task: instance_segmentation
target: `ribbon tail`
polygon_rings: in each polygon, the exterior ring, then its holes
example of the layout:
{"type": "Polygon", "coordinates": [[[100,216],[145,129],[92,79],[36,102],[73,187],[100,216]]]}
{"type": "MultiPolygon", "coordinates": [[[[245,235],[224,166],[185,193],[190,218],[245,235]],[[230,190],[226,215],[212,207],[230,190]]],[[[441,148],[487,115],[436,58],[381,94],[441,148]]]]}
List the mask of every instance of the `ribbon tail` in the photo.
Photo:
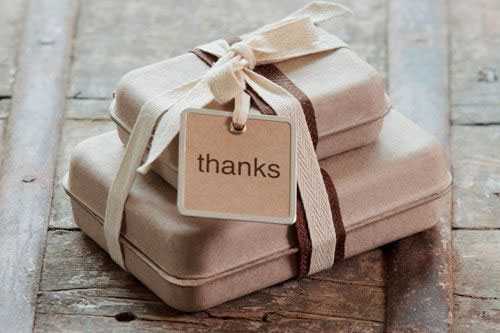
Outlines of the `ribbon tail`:
{"type": "Polygon", "coordinates": [[[328,194],[326,190],[322,175],[321,170],[309,132],[306,119],[299,101],[284,89],[255,72],[246,71],[248,84],[269,104],[278,115],[289,118],[296,130],[297,144],[297,179],[301,197],[303,201],[311,239],[317,246],[311,255],[309,273],[313,274],[333,265],[335,257],[336,239],[336,233],[333,223],[324,223],[324,221],[333,221],[328,194]]]}
{"type": "Polygon", "coordinates": [[[137,169],[141,162],[150,140],[151,135],[155,127],[157,121],[176,101],[187,93],[199,80],[188,83],[176,89],[162,93],[150,101],[143,105],[137,119],[128,141],[123,158],[117,173],[111,186],[108,195],[104,223],[104,234],[108,251],[112,259],[125,270],[125,265],[119,241],[125,203],[129,192],[135,179],[137,169]]]}
{"type": "Polygon", "coordinates": [[[349,8],[343,5],[331,2],[321,1],[316,1],[308,4],[302,8],[286,17],[286,19],[290,19],[302,17],[309,17],[314,24],[318,24],[333,19],[333,18],[348,15],[353,13],[349,8]]]}
{"type": "Polygon", "coordinates": [[[250,102],[251,100],[249,94],[242,92],[236,96],[234,102],[234,109],[232,117],[233,126],[235,124],[238,128],[243,129],[245,125],[248,118],[250,107],[250,102]]]}
{"type": "Polygon", "coordinates": [[[330,20],[334,18],[349,15],[354,13],[349,8],[343,5],[331,2],[321,1],[316,1],[310,3],[279,21],[264,26],[248,34],[242,36],[246,38],[257,34],[261,34],[274,29],[290,21],[307,18],[312,24],[316,25],[330,20]]]}
{"type": "Polygon", "coordinates": [[[136,170],[141,174],[146,174],[150,169],[152,165],[160,156],[179,132],[181,120],[181,113],[187,108],[196,108],[203,107],[212,101],[213,97],[205,81],[202,78],[189,92],[189,93],[176,103],[159,119],[151,145],[149,152],[146,157],[144,163],[136,170]]]}

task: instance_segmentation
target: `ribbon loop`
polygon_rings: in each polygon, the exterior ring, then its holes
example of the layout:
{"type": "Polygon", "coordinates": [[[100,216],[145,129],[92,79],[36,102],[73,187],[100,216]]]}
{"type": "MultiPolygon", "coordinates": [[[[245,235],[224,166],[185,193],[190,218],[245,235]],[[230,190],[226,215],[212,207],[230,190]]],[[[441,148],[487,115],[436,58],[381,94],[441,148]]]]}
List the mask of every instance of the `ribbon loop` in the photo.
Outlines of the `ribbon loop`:
{"type": "Polygon", "coordinates": [[[208,71],[204,77],[213,96],[216,101],[222,104],[229,102],[242,92],[245,88],[245,81],[242,73],[238,68],[237,59],[233,58],[227,59],[221,58],[220,63],[219,61],[208,71]]]}
{"type": "Polygon", "coordinates": [[[251,47],[247,44],[242,41],[241,41],[234,44],[229,49],[238,55],[239,55],[247,62],[243,64],[245,68],[246,67],[252,70],[255,68],[257,62],[256,57],[251,47]]]}
{"type": "MultiPolygon", "coordinates": [[[[247,76],[243,70],[253,70],[257,62],[255,55],[251,47],[246,42],[238,42],[227,48],[226,52],[208,71],[204,77],[212,94],[216,101],[222,104],[226,103],[234,99],[233,122],[234,129],[240,129],[244,128],[249,113],[250,105],[250,98],[244,91],[246,87],[246,80],[247,76]]],[[[226,47],[226,44],[222,44],[222,47],[226,47]]]]}

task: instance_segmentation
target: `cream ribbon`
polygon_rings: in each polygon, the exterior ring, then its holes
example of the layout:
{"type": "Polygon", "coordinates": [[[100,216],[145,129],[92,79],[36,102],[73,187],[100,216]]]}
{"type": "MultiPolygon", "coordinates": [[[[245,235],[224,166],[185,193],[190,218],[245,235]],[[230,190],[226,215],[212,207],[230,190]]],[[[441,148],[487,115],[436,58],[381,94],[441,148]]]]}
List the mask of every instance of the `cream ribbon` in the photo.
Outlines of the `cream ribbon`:
{"type": "Polygon", "coordinates": [[[296,128],[297,138],[297,176],[299,188],[303,202],[312,243],[311,263],[309,274],[331,267],[334,261],[336,237],[327,193],[323,181],[320,168],[301,105],[290,93],[266,78],[253,71],[254,66],[275,63],[295,58],[346,47],[343,41],[319,28],[315,24],[346,14],[348,10],[337,4],[326,2],[313,2],[283,20],[260,29],[242,37],[242,41],[231,46],[223,39],[198,47],[202,50],[218,57],[218,61],[200,78],[163,93],[145,103],[142,107],[128,141],[122,162],[108,194],[104,225],[105,238],[109,254],[115,262],[125,269],[123,255],[120,247],[119,238],[126,199],[133,183],[136,171],[145,174],[178,133],[180,128],[181,113],[187,108],[202,108],[214,100],[220,103],[224,103],[234,100],[233,124],[239,127],[244,126],[250,109],[250,97],[244,92],[247,84],[279,115],[289,118],[296,128]],[[149,151],[147,147],[154,131],[153,137],[149,151]]]}

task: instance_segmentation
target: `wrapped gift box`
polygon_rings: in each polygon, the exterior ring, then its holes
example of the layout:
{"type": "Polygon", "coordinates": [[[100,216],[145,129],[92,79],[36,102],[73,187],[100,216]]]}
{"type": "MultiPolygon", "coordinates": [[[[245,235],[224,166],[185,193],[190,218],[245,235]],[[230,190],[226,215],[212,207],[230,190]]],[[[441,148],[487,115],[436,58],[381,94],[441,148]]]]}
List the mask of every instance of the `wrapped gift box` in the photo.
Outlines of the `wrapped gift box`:
{"type": "MultiPolygon", "coordinates": [[[[127,269],[169,305],[180,310],[191,311],[202,310],[297,276],[300,253],[295,226],[238,221],[196,218],[179,215],[176,205],[176,191],[156,174],[151,173],[145,176],[138,176],[127,200],[120,240],[127,269]]],[[[451,178],[443,150],[433,137],[396,112],[392,112],[386,119],[378,141],[374,143],[321,161],[321,166],[331,177],[335,185],[345,232],[344,254],[349,257],[432,227],[448,207],[451,178]]],[[[65,187],[71,199],[75,220],[82,230],[106,250],[103,225],[107,194],[119,165],[124,149],[116,133],[108,133],[85,141],[77,146],[72,156],[69,173],[65,181],[65,187]]]]}

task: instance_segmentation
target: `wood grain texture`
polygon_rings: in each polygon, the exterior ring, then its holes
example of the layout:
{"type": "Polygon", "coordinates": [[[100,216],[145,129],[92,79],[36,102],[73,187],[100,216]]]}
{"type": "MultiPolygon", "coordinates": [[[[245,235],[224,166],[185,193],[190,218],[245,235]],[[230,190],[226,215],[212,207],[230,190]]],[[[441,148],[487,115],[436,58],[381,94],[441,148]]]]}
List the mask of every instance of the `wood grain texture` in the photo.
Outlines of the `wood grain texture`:
{"type": "MultiPolygon", "coordinates": [[[[383,301],[383,291],[376,288],[357,288],[358,293],[350,293],[349,289],[340,286],[329,282],[313,282],[306,280],[286,282],[287,283],[260,291],[238,300],[204,311],[214,317],[263,321],[269,313],[282,314],[286,316],[293,315],[297,318],[307,315],[328,318],[341,318],[348,320],[382,323],[384,306],[383,301]],[[356,298],[366,304],[352,302],[350,298],[356,298]]],[[[196,321],[200,312],[193,314],[182,313],[170,308],[159,300],[149,300],[106,295],[106,290],[83,289],[52,292],[41,292],[38,299],[37,313],[90,315],[95,316],[113,316],[125,312],[131,312],[136,317],[143,320],[175,320],[196,321]]]]}
{"type": "Polygon", "coordinates": [[[301,313],[327,317],[335,317],[383,323],[385,316],[384,306],[385,302],[383,288],[368,286],[359,286],[352,288],[345,284],[306,279],[291,280],[282,284],[271,287],[245,297],[208,310],[209,313],[225,317],[237,317],[244,313],[261,319],[268,313],[297,313],[300,317],[301,313]]]}
{"type": "MultiPolygon", "coordinates": [[[[88,288],[106,289],[131,287],[131,297],[143,298],[145,287],[139,288],[136,280],[129,274],[122,270],[109,259],[107,254],[82,233],[74,230],[55,230],[50,232],[48,236],[40,289],[46,291],[55,291],[88,288]]],[[[334,268],[312,276],[308,279],[351,285],[382,287],[384,283],[384,269],[381,250],[374,250],[341,262],[334,268]]]]}
{"type": "Polygon", "coordinates": [[[455,299],[455,318],[453,328],[453,333],[468,333],[472,332],[491,333],[496,333],[499,331],[500,323],[500,299],[480,299],[458,296],[455,299]]]}
{"type": "Polygon", "coordinates": [[[11,103],[11,99],[9,98],[4,98],[0,99],[0,119],[6,119],[10,110],[11,103]]]}
{"type": "Polygon", "coordinates": [[[152,294],[131,275],[112,262],[106,252],[101,249],[98,245],[80,231],[55,230],[48,233],[46,250],[44,258],[44,267],[41,278],[40,291],[59,291],[85,289],[103,290],[104,293],[108,290],[108,294],[103,294],[112,297],[119,295],[138,299],[151,298],[152,294]],[[120,294],[115,293],[120,289],[120,294]]]}
{"type": "Polygon", "coordinates": [[[454,230],[455,259],[455,294],[479,298],[495,298],[500,299],[500,230],[454,230]]]}
{"type": "Polygon", "coordinates": [[[453,119],[457,122],[469,122],[469,118],[473,122],[498,121],[500,113],[500,59],[499,55],[500,51],[500,2],[496,0],[482,0],[473,2],[465,0],[455,0],[450,7],[450,23],[452,28],[451,41],[451,65],[450,70],[453,105],[467,107],[454,109],[453,119]],[[496,108],[483,108],[483,106],[495,106],[496,108]],[[489,110],[488,115],[484,114],[484,110],[489,110]]]}
{"type": "Polygon", "coordinates": [[[407,238],[386,247],[387,263],[387,311],[386,332],[448,332],[452,317],[452,296],[453,288],[451,258],[451,232],[449,223],[450,219],[451,203],[450,199],[450,205],[443,208],[442,216],[437,226],[432,229],[407,238]]]}
{"type": "Polygon", "coordinates": [[[495,0],[483,0],[475,2],[464,0],[454,1],[450,9],[450,23],[452,28],[451,41],[451,65],[450,69],[452,105],[452,120],[454,124],[500,124],[500,56],[500,22],[498,18],[500,14],[500,3],[495,0]]]}
{"type": "Polygon", "coordinates": [[[110,120],[109,111],[109,107],[111,100],[109,99],[69,99],[67,104],[66,119],[75,120],[110,120]]]}
{"type": "Polygon", "coordinates": [[[389,46],[389,73],[390,95],[397,110],[401,112],[438,138],[443,144],[447,144],[449,139],[448,63],[447,18],[448,9],[445,0],[427,0],[421,1],[401,0],[391,2],[389,16],[389,46]]]}
{"type": "Polygon", "coordinates": [[[0,307],[0,320],[2,331],[11,332],[28,332],[32,330],[36,292],[38,287],[42,253],[49,216],[52,196],[56,156],[65,101],[66,72],[69,62],[74,23],[76,18],[76,1],[38,0],[29,2],[18,60],[19,67],[13,92],[12,108],[6,129],[4,149],[4,159],[0,176],[0,287],[0,303],[9,305],[0,307]]]}
{"type": "MultiPolygon", "coordinates": [[[[210,0],[196,1],[184,1],[181,6],[176,0],[146,0],[141,2],[108,0],[87,0],[82,7],[78,28],[78,34],[75,44],[75,58],[69,95],[87,98],[110,98],[111,93],[121,76],[130,70],[185,53],[194,47],[225,36],[239,35],[284,17],[311,1],[305,0],[289,0],[285,2],[271,2],[263,0],[245,1],[223,0],[216,3],[210,0]]],[[[386,0],[356,0],[343,1],[356,12],[356,17],[344,19],[340,18],[330,27],[334,32],[338,31],[340,36],[353,43],[353,48],[359,52],[378,68],[383,68],[385,64],[385,51],[384,44],[378,42],[385,39],[384,25],[386,0]]]]}
{"type": "MultiPolygon", "coordinates": [[[[443,0],[428,0],[420,1],[402,0],[390,2],[388,27],[389,69],[390,92],[395,108],[437,137],[443,144],[447,145],[449,132],[448,69],[447,14],[447,2],[443,0]]],[[[451,323],[452,311],[452,284],[450,215],[448,210],[435,228],[400,241],[387,247],[387,299],[387,313],[386,332],[448,332],[451,323]]]]}
{"type": "MultiPolygon", "coordinates": [[[[88,138],[110,131],[115,130],[114,124],[108,120],[101,120],[99,115],[97,119],[67,120],[64,124],[62,132],[61,147],[58,152],[57,157],[57,163],[54,195],[52,204],[51,217],[49,224],[50,228],[58,228],[69,229],[78,228],[73,220],[70,204],[62,186],[61,182],[68,169],[69,162],[71,153],[76,145],[88,138]]],[[[68,106],[68,113],[73,114],[77,113],[81,115],[89,112],[85,108],[86,102],[78,101],[72,101],[68,106]]]]}
{"type": "Polygon", "coordinates": [[[452,132],[452,157],[454,176],[454,215],[453,226],[457,228],[479,229],[484,228],[500,228],[500,126],[454,126],[452,132]]]}
{"type": "Polygon", "coordinates": [[[348,7],[353,11],[353,15],[336,19],[330,24],[325,25],[325,28],[347,42],[351,48],[370,64],[376,68],[381,74],[386,75],[387,69],[387,36],[386,32],[388,15],[387,12],[388,0],[350,0],[339,2],[348,7]]]}
{"type": "Polygon", "coordinates": [[[375,251],[347,260],[331,271],[318,274],[314,278],[287,282],[205,311],[193,314],[179,312],[168,307],[130,275],[122,270],[109,259],[108,255],[80,231],[54,230],[49,233],[37,309],[36,331],[61,330],[65,327],[91,327],[96,330],[105,329],[97,323],[107,323],[109,329],[125,328],[152,331],[161,328],[193,330],[197,328],[231,331],[238,327],[250,330],[300,331],[306,327],[344,332],[382,332],[384,316],[384,292],[382,287],[378,286],[381,282],[380,251],[375,251]],[[131,312],[136,320],[127,325],[114,319],[117,314],[131,312]]]}
{"type": "Polygon", "coordinates": [[[336,263],[332,269],[324,271],[309,277],[309,279],[337,282],[343,282],[355,285],[376,286],[381,287],[385,286],[385,263],[382,250],[380,249],[376,249],[362,254],[361,254],[353,258],[336,263]]]}
{"type": "Polygon", "coordinates": [[[82,7],[78,28],[78,34],[75,44],[75,58],[69,95],[78,97],[109,98],[119,78],[129,70],[163,60],[186,52],[195,46],[230,35],[238,35],[285,16],[306,4],[308,0],[290,0],[277,5],[264,0],[258,0],[250,2],[242,0],[235,1],[229,0],[218,1],[216,5],[211,0],[178,2],[174,0],[146,0],[141,2],[108,0],[87,0],[82,7]]]}
{"type": "Polygon", "coordinates": [[[3,158],[2,154],[4,145],[4,141],[5,125],[6,121],[2,119],[0,119],[0,169],[1,167],[3,158]]]}
{"type": "Polygon", "coordinates": [[[455,291],[456,317],[454,332],[498,332],[500,328],[499,304],[500,290],[500,261],[498,260],[500,231],[500,149],[500,97],[500,83],[499,79],[500,59],[498,55],[500,51],[500,3],[495,0],[483,0],[475,2],[456,0],[450,8],[451,52],[450,56],[451,64],[450,70],[453,126],[452,133],[452,159],[455,178],[454,221],[455,269],[456,287],[455,291]]]}
{"type": "Polygon", "coordinates": [[[281,332],[285,333],[292,332],[325,332],[348,333],[377,333],[383,331],[381,324],[377,323],[348,321],[334,318],[330,319],[319,318],[312,316],[306,316],[302,318],[293,317],[289,318],[278,314],[270,314],[265,321],[254,321],[243,319],[237,320],[222,318],[214,318],[208,315],[200,318],[195,322],[151,320],[135,320],[128,322],[118,322],[112,317],[102,317],[70,315],[52,315],[40,314],[39,319],[40,325],[36,327],[35,332],[97,332],[109,332],[113,330],[119,332],[216,332],[281,332]]]}
{"type": "Polygon", "coordinates": [[[23,14],[27,0],[0,0],[0,20],[1,24],[0,35],[0,97],[11,96],[12,84],[13,86],[16,67],[16,54],[21,30],[23,14]]]}
{"type": "Polygon", "coordinates": [[[452,123],[458,125],[486,125],[493,124],[500,125],[500,101],[499,104],[487,105],[452,105],[452,123]]]}

